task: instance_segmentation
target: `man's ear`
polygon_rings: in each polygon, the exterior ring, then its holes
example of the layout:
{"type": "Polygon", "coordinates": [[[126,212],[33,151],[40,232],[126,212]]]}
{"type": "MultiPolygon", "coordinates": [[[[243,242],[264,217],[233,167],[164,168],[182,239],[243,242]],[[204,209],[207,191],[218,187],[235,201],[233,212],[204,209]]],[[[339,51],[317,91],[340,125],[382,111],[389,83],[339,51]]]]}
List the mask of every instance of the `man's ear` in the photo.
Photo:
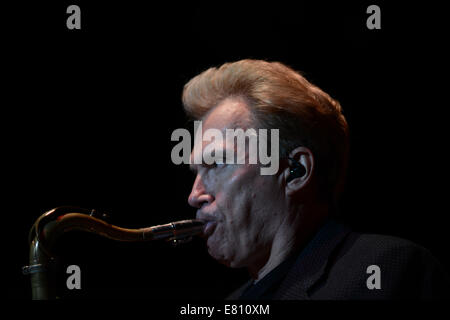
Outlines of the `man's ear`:
{"type": "Polygon", "coordinates": [[[283,172],[285,181],[286,194],[290,196],[305,188],[311,180],[314,169],[314,158],[312,152],[308,148],[304,147],[298,147],[290,152],[288,161],[289,165],[283,172]]]}

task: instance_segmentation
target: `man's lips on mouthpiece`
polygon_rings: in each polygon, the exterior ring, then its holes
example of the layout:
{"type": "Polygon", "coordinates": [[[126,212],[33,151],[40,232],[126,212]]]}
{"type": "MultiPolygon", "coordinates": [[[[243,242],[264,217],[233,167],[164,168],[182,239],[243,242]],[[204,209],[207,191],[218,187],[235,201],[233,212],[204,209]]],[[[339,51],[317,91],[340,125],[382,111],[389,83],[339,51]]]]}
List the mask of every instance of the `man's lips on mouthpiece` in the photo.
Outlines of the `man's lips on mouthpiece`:
{"type": "Polygon", "coordinates": [[[203,231],[203,235],[207,237],[211,235],[214,231],[216,227],[217,223],[216,221],[206,221],[203,231]]]}
{"type": "Polygon", "coordinates": [[[204,223],[202,237],[207,237],[211,236],[214,232],[217,225],[217,219],[215,215],[211,213],[197,212],[196,217],[196,219],[202,220],[204,223]]]}

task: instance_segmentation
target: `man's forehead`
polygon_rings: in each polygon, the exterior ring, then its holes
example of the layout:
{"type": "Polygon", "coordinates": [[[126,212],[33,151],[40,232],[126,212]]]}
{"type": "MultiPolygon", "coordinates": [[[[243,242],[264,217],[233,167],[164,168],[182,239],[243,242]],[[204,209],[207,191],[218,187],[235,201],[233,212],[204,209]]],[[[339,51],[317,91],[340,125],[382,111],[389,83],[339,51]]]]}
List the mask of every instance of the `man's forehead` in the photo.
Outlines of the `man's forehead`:
{"type": "Polygon", "coordinates": [[[197,132],[196,140],[195,144],[200,143],[203,148],[193,148],[190,157],[191,163],[190,168],[192,171],[196,171],[198,165],[192,164],[195,154],[201,154],[206,146],[210,145],[214,145],[214,149],[223,151],[220,154],[225,155],[228,149],[236,150],[236,146],[233,142],[232,148],[227,142],[227,129],[239,129],[246,130],[251,127],[251,114],[249,108],[242,98],[227,98],[220,103],[202,118],[202,132],[197,132]],[[211,140],[203,137],[206,131],[213,129],[220,130],[222,139],[218,140],[215,138],[211,140]],[[197,135],[199,134],[203,135],[200,137],[197,135]]]}

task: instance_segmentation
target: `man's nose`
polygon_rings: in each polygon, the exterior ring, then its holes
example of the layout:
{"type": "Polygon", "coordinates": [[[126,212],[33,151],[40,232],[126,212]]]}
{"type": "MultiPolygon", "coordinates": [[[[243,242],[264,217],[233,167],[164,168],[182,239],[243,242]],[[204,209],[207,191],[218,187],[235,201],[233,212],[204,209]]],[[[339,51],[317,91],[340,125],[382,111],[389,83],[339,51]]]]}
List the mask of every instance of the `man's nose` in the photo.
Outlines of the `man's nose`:
{"type": "Polygon", "coordinates": [[[204,204],[208,204],[213,202],[213,196],[207,193],[205,187],[201,178],[198,174],[195,180],[193,187],[190,194],[188,198],[188,202],[190,206],[197,208],[201,208],[204,204]]]}

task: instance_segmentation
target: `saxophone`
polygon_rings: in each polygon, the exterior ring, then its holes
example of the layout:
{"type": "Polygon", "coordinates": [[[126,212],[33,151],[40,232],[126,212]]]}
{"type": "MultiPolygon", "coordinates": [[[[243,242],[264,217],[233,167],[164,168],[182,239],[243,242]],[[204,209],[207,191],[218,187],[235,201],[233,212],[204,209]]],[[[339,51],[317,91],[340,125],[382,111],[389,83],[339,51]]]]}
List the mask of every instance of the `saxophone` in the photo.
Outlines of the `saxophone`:
{"type": "Polygon", "coordinates": [[[61,235],[72,230],[83,231],[93,233],[112,240],[132,242],[159,240],[175,241],[173,243],[184,243],[190,240],[194,236],[203,233],[204,221],[192,219],[173,222],[166,224],[143,228],[135,229],[122,228],[108,223],[100,218],[106,215],[101,215],[95,210],[72,207],[59,207],[48,211],[41,215],[33,225],[30,231],[29,236],[30,249],[29,254],[29,265],[22,268],[23,273],[30,276],[32,293],[32,300],[56,299],[55,288],[51,285],[50,276],[50,267],[55,259],[55,255],[52,250],[56,242],[61,235]]]}

